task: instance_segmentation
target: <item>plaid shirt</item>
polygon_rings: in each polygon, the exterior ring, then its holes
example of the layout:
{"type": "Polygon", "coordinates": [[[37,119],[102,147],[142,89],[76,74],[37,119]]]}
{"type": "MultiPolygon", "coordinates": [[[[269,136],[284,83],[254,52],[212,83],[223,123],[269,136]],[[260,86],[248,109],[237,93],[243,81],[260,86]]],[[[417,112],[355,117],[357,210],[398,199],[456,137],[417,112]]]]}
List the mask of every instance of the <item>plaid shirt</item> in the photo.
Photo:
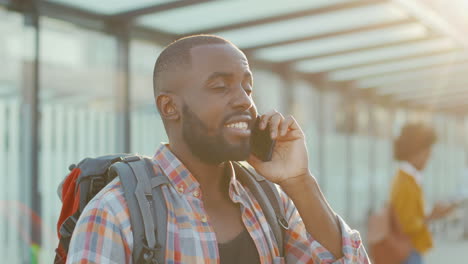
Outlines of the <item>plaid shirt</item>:
{"type": "MultiPolygon", "coordinates": [[[[200,186],[196,179],[165,145],[161,145],[153,159],[155,166],[159,166],[169,179],[171,184],[162,187],[168,209],[167,232],[165,257],[166,263],[219,263],[218,245],[215,234],[203,205],[200,186]]],[[[336,261],[330,252],[308,234],[296,208],[284,192],[281,192],[285,210],[285,215],[289,222],[289,228],[285,233],[284,242],[285,252],[284,258],[280,257],[278,247],[271,229],[262,211],[260,206],[251,192],[237,181],[234,172],[231,166],[232,175],[229,187],[229,194],[232,201],[239,204],[243,222],[257,248],[261,263],[370,263],[358,232],[349,228],[343,220],[339,218],[342,233],[343,251],[344,257],[336,261]]],[[[77,223],[69,249],[67,263],[132,263],[133,239],[128,209],[119,179],[115,179],[106,186],[86,207],[77,223]]]]}

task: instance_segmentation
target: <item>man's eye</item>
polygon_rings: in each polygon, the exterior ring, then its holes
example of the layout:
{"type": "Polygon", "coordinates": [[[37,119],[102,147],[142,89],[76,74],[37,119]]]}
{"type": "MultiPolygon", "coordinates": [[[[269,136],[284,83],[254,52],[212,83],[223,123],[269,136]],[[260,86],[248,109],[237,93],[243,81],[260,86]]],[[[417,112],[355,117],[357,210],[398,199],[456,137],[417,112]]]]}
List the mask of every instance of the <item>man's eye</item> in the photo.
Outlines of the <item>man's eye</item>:
{"type": "Polygon", "coordinates": [[[218,86],[213,88],[215,90],[222,91],[228,88],[225,86],[218,86]]]}

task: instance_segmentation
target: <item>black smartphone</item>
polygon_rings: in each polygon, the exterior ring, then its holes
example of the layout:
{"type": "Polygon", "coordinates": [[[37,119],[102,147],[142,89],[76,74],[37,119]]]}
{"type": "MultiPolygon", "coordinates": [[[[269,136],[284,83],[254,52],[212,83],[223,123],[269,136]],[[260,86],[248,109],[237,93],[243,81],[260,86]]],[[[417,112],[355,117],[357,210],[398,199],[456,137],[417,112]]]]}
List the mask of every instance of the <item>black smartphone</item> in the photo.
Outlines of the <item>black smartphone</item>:
{"type": "Polygon", "coordinates": [[[272,159],[273,150],[275,145],[276,141],[271,138],[269,125],[263,130],[259,130],[260,117],[258,116],[256,120],[255,124],[252,130],[251,139],[251,153],[264,162],[269,161],[272,159]]]}

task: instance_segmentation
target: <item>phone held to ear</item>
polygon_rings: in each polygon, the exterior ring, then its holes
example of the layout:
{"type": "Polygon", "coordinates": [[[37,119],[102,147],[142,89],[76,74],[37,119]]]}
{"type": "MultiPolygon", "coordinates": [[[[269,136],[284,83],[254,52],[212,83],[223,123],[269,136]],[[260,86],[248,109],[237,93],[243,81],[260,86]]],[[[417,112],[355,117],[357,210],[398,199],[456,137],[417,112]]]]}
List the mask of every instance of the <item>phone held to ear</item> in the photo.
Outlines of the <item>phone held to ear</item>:
{"type": "Polygon", "coordinates": [[[264,130],[260,130],[259,126],[260,122],[260,116],[258,116],[256,120],[255,124],[252,130],[251,139],[251,153],[255,155],[259,159],[265,162],[267,161],[271,161],[274,147],[276,141],[271,138],[269,124],[264,130]]]}

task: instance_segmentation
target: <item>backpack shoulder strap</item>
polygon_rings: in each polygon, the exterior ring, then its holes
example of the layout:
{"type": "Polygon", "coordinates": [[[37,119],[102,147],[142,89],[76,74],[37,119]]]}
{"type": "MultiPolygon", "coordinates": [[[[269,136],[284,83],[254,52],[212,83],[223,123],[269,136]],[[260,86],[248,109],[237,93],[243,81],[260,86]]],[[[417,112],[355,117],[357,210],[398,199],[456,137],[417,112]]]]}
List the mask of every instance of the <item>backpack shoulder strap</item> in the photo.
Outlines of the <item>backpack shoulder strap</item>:
{"type": "Polygon", "coordinates": [[[285,216],[285,212],[283,203],[276,185],[259,175],[254,169],[239,162],[233,162],[234,169],[241,182],[245,184],[253,194],[259,203],[266,218],[274,234],[280,252],[280,256],[284,258],[284,231],[289,228],[288,223],[285,216]]]}
{"type": "Polygon", "coordinates": [[[161,187],[164,184],[169,184],[168,180],[158,169],[155,173],[151,160],[140,156],[132,156],[123,158],[121,162],[115,164],[111,167],[111,171],[119,176],[123,187],[125,198],[127,202],[129,210],[134,242],[132,258],[134,263],[164,263],[164,257],[166,237],[167,220],[167,210],[161,187]]]}

